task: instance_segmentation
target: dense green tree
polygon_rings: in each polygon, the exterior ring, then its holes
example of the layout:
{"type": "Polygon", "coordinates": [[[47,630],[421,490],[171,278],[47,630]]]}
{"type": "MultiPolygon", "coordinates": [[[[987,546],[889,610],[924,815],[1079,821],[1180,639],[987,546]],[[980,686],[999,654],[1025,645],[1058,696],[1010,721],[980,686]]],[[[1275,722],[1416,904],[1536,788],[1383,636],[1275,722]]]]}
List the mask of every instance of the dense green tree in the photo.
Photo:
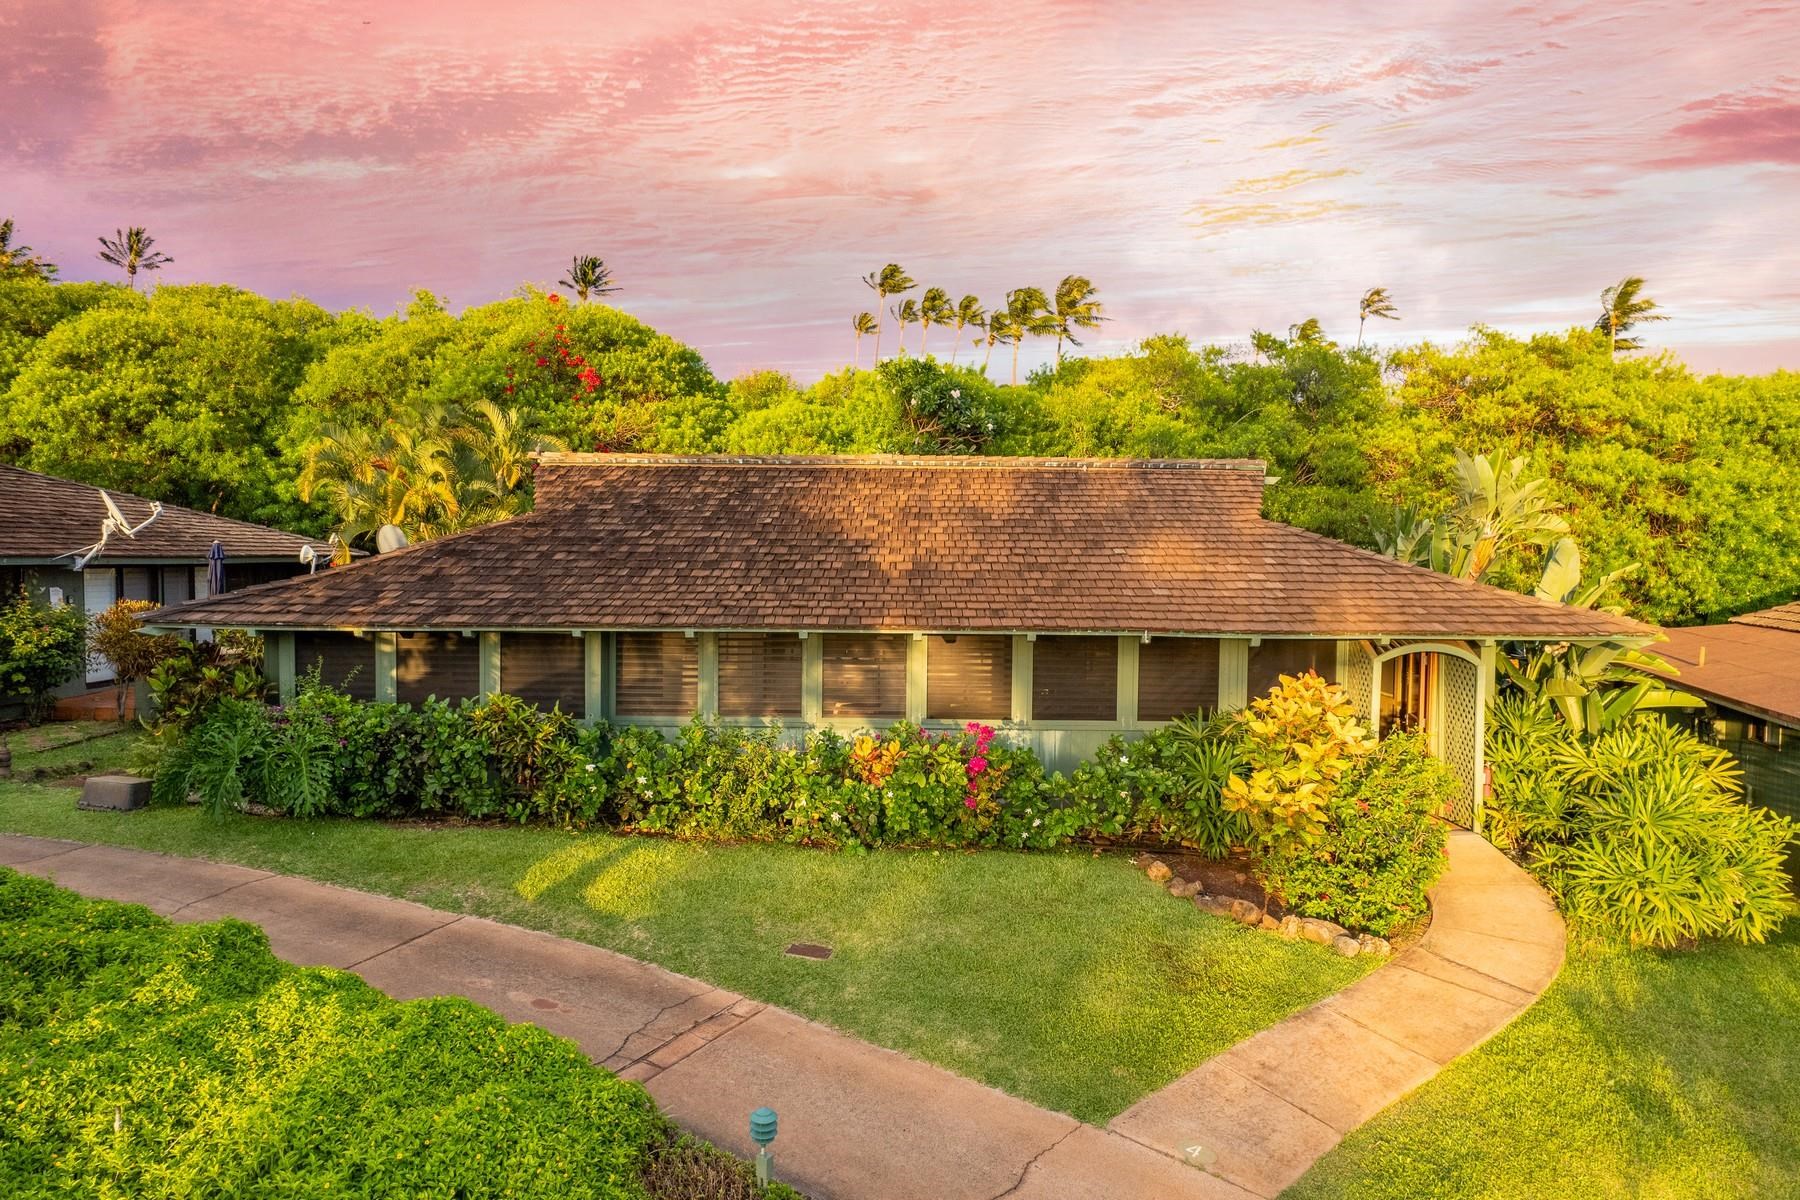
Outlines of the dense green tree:
{"type": "Polygon", "coordinates": [[[121,305],[142,304],[142,298],[119,285],[103,283],[54,283],[33,273],[0,274],[0,398],[4,398],[8,386],[40,339],[62,322],[90,308],[109,303],[121,305]]]}
{"type": "Polygon", "coordinates": [[[99,237],[101,248],[98,258],[125,271],[128,287],[135,289],[135,277],[141,271],[148,272],[158,270],[174,261],[170,256],[153,249],[156,240],[143,227],[136,226],[117,231],[114,238],[99,237]]]}

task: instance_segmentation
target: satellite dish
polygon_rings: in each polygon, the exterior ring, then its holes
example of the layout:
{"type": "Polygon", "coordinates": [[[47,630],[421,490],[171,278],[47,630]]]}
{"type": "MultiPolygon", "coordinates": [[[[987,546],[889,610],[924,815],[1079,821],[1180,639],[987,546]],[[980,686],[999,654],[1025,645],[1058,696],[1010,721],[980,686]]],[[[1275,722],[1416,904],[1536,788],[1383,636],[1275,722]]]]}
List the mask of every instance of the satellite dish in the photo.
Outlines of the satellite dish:
{"type": "Polygon", "coordinates": [[[120,531],[127,531],[131,529],[130,523],[124,516],[109,493],[101,488],[100,493],[111,520],[120,531]]]}
{"type": "Polygon", "coordinates": [[[385,524],[376,532],[376,543],[377,553],[386,553],[408,546],[408,538],[400,528],[392,524],[385,524]]]}
{"type": "Polygon", "coordinates": [[[309,573],[315,572],[319,555],[312,545],[308,544],[303,546],[298,553],[298,561],[308,568],[309,573]]]}

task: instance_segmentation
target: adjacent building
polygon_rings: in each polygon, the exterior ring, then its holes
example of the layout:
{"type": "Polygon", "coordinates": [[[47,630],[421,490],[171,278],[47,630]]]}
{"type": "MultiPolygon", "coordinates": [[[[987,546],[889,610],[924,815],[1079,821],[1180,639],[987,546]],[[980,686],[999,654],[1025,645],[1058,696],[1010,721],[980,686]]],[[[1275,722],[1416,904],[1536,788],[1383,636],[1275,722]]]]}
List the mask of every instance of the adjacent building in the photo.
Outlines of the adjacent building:
{"type": "Polygon", "coordinates": [[[309,670],[368,699],[458,698],[503,690],[587,718],[672,728],[695,715],[730,722],[858,729],[906,718],[932,728],[988,721],[1034,747],[1053,768],[1069,767],[1115,733],[1137,733],[1194,711],[1238,708],[1286,674],[1311,669],[1344,684],[1377,729],[1418,728],[1466,784],[1454,819],[1477,825],[1484,776],[1482,742],[1497,642],[1649,639],[1654,631],[1612,615],[1562,606],[1414,567],[1261,517],[1265,469],[1260,461],[1109,461],[972,458],[750,458],[548,454],[540,462],[531,514],[322,573],[171,607],[151,619],[165,626],[241,626],[265,633],[271,669],[285,693],[309,670]]]}

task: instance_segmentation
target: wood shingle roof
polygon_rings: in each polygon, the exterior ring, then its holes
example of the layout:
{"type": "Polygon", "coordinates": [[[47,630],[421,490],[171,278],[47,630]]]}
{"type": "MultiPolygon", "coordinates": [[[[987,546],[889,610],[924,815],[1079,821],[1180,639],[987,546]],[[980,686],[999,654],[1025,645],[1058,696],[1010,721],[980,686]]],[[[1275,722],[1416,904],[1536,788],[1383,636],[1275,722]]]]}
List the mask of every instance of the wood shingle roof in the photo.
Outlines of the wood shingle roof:
{"type": "Polygon", "coordinates": [[[547,628],[913,630],[1595,638],[1649,632],[1618,617],[1544,602],[1404,564],[1260,517],[1264,465],[1253,460],[1105,461],[972,458],[744,458],[553,455],[538,466],[536,509],[528,515],[338,568],[162,611],[157,622],[274,628],[323,627],[382,629],[547,628]]]}

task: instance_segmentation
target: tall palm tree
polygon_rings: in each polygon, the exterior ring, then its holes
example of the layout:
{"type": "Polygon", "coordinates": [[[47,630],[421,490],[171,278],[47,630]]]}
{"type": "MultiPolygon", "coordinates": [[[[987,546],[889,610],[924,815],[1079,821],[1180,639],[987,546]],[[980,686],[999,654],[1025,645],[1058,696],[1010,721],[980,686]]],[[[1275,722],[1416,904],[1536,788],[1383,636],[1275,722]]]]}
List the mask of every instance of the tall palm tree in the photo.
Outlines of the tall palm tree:
{"type": "MultiPolygon", "coordinates": [[[[965,295],[958,303],[952,315],[955,337],[950,362],[954,365],[960,345],[960,337],[965,326],[985,331],[987,314],[976,295],[965,295]]],[[[975,340],[979,345],[980,339],[975,340]]]]}
{"type": "Polygon", "coordinates": [[[1646,281],[1641,277],[1629,275],[1619,283],[1604,290],[1601,295],[1602,312],[1594,324],[1595,331],[1606,333],[1609,338],[1609,353],[1615,359],[1618,351],[1641,349],[1641,339],[1625,335],[1638,323],[1668,320],[1667,315],[1658,311],[1658,303],[1641,294],[1646,281]]]}
{"type": "Polygon", "coordinates": [[[1087,277],[1068,275],[1061,280],[1055,291],[1054,315],[1056,344],[1056,362],[1059,370],[1062,362],[1064,340],[1079,347],[1080,343],[1073,330],[1077,328],[1087,329],[1096,328],[1105,318],[1102,314],[1104,304],[1098,298],[1098,290],[1087,277]]]}
{"type": "Polygon", "coordinates": [[[521,410],[504,408],[490,399],[480,399],[453,415],[457,422],[447,431],[456,453],[458,482],[463,493],[459,507],[467,513],[467,523],[475,524],[525,512],[529,501],[525,487],[532,477],[533,455],[547,451],[559,451],[568,448],[558,439],[535,432],[521,410]]]}
{"type": "Polygon", "coordinates": [[[97,256],[103,261],[121,268],[126,272],[129,286],[135,289],[135,277],[139,271],[153,271],[173,262],[172,258],[153,249],[155,239],[147,233],[144,227],[131,227],[125,230],[116,230],[114,239],[98,238],[103,250],[97,256]]]}
{"type": "Polygon", "coordinates": [[[1370,287],[1363,295],[1359,304],[1359,318],[1357,348],[1362,346],[1364,325],[1370,317],[1399,321],[1400,317],[1397,308],[1393,303],[1386,287],[1370,287]]]}
{"type": "Polygon", "coordinates": [[[885,308],[885,301],[888,296],[904,293],[916,286],[915,282],[898,264],[888,263],[880,270],[863,277],[862,281],[877,294],[877,325],[875,333],[874,362],[879,364],[882,327],[882,313],[885,308]]]}
{"type": "Polygon", "coordinates": [[[901,355],[905,354],[905,331],[908,326],[921,320],[921,314],[918,302],[909,297],[899,305],[891,309],[896,319],[898,327],[897,337],[901,355]]]}
{"type": "Polygon", "coordinates": [[[40,278],[49,279],[56,275],[57,267],[38,256],[30,246],[12,244],[15,230],[13,218],[9,217],[0,222],[0,277],[16,274],[35,275],[40,278]]]}
{"type": "Polygon", "coordinates": [[[863,335],[875,332],[877,325],[876,317],[871,313],[866,311],[858,314],[853,320],[853,328],[855,336],[855,349],[853,359],[853,368],[860,369],[860,342],[863,335]]]}
{"type": "Polygon", "coordinates": [[[574,293],[580,303],[585,303],[591,295],[597,297],[616,293],[619,289],[614,284],[611,272],[602,259],[589,255],[574,255],[566,276],[559,282],[559,286],[574,293]]]}
{"type": "Polygon", "coordinates": [[[985,342],[986,350],[984,357],[982,371],[986,374],[994,347],[998,343],[1006,343],[1013,335],[1013,327],[1011,318],[1005,310],[997,310],[988,317],[985,327],[985,337],[977,340],[977,344],[985,342]]]}
{"type": "Polygon", "coordinates": [[[932,325],[947,326],[951,324],[954,312],[947,293],[943,288],[934,287],[926,290],[919,304],[919,309],[921,328],[921,357],[925,356],[928,332],[932,325]]]}
{"type": "Polygon", "coordinates": [[[1011,383],[1016,386],[1019,349],[1025,336],[1039,336],[1056,333],[1057,320],[1042,289],[1034,287],[1023,287],[1009,292],[1006,300],[1007,338],[1013,348],[1011,383]]]}
{"type": "Polygon", "coordinates": [[[337,515],[339,540],[347,547],[353,539],[370,537],[385,524],[397,525],[414,541],[450,534],[465,525],[463,497],[459,489],[455,445],[445,433],[447,410],[436,408],[408,414],[401,420],[391,420],[378,430],[330,427],[307,450],[298,483],[302,501],[322,498],[337,515]]]}

